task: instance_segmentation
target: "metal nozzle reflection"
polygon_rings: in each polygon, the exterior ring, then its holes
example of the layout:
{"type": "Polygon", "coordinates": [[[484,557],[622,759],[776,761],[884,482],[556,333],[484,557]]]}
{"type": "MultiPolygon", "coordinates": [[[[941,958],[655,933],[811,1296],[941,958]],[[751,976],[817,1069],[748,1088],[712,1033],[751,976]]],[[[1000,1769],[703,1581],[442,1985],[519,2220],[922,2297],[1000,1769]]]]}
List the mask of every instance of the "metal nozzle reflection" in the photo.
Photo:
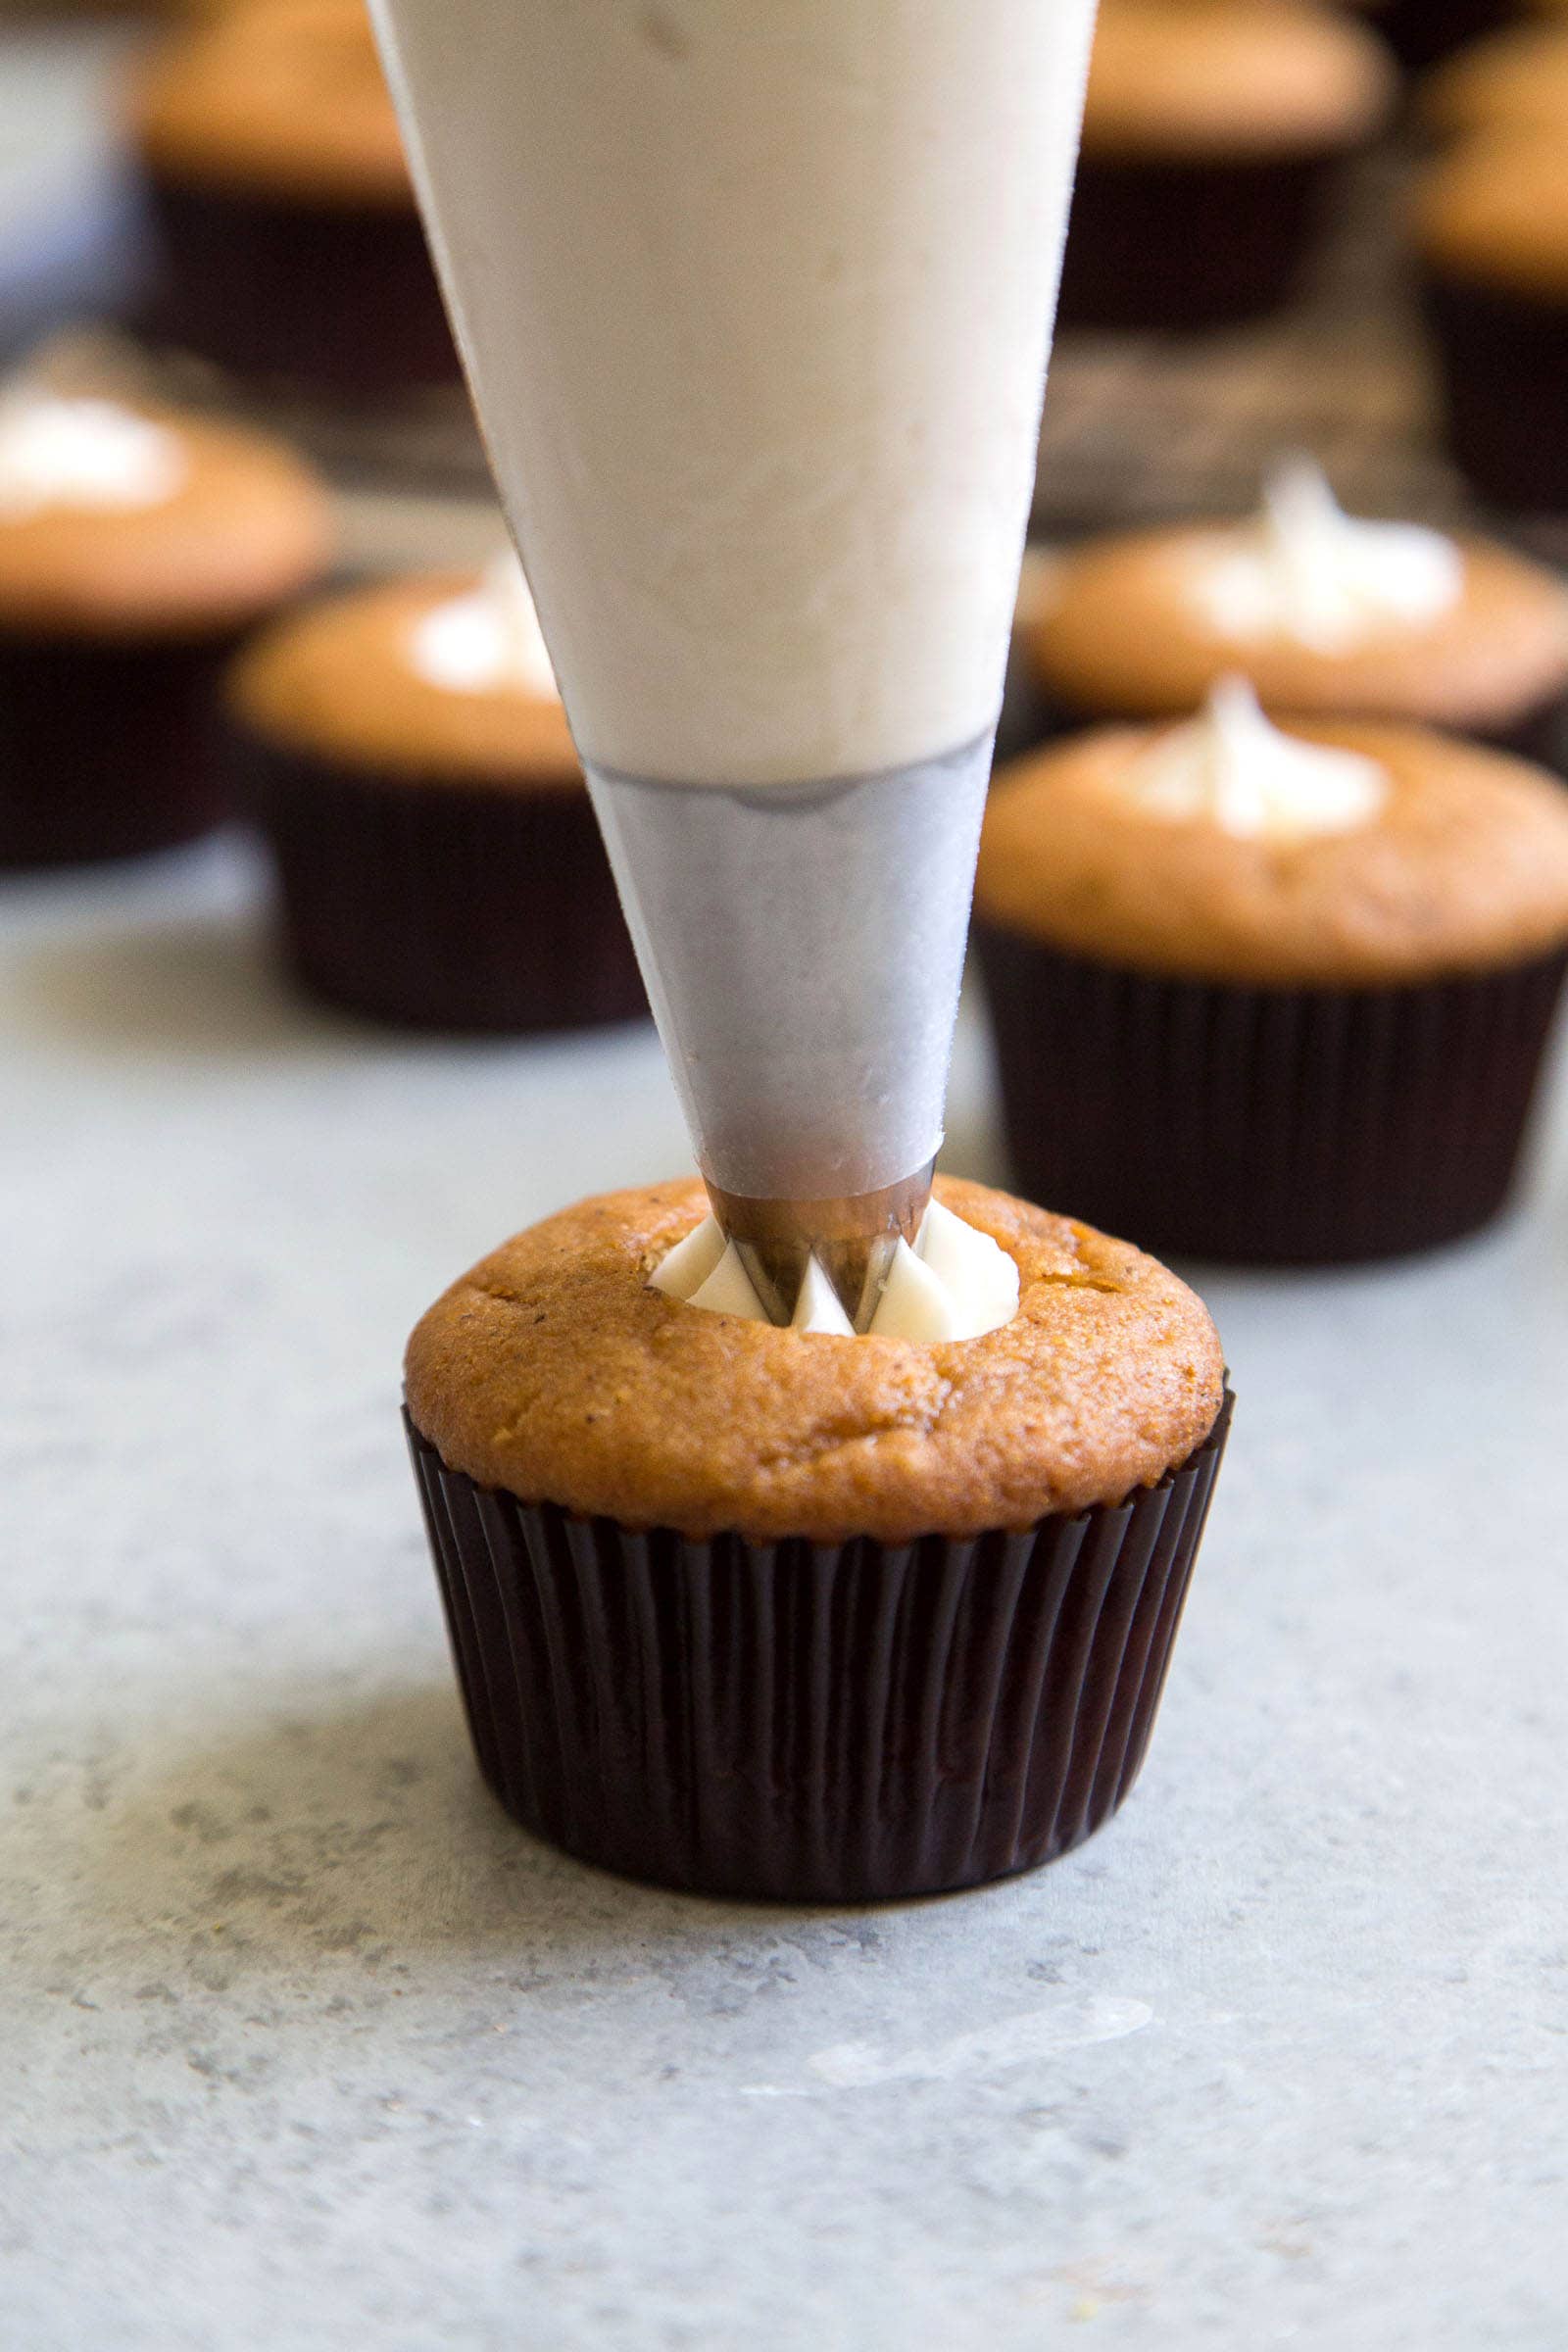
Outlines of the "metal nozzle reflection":
{"type": "Polygon", "coordinates": [[[901,1239],[914,1246],[930,1197],[934,1162],[925,1167],[899,1183],[858,1196],[812,1200],[768,1200],[732,1196],[710,1182],[708,1187],[715,1217],[738,1251],[765,1311],[776,1325],[792,1320],[808,1262],[813,1255],[837,1294],[856,1332],[866,1332],[874,1316],[901,1239]]]}

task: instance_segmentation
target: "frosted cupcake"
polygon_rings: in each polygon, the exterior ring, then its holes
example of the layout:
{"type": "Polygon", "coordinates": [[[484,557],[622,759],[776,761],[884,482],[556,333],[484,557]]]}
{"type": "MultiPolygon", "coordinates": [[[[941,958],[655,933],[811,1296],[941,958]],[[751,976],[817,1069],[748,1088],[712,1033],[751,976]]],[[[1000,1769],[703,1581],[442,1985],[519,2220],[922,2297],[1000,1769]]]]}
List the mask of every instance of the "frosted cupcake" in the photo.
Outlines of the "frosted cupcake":
{"type": "Polygon", "coordinates": [[[847,1337],[818,1301],[792,1330],[762,1322],[693,1181],[588,1200],[513,1239],[453,1287],[416,1328],[406,1361],[407,1418],[459,1674],[482,1773],[521,1823],[593,1863],[695,1890],[844,1902],[968,1886],[1048,1860],[1093,1833],[1127,1794],[1149,1739],[1229,1420],[1218,1339],[1198,1298],[1138,1250],[976,1186],[943,1182],[916,1250],[905,1246],[871,1336],[847,1337]]]}
{"type": "Polygon", "coordinates": [[[1320,232],[1346,159],[1365,147],[1391,116],[1396,79],[1378,38],[1359,24],[1305,0],[1285,0],[1267,8],[1221,0],[1105,0],[1097,28],[1058,314],[1062,325],[1117,328],[1215,326],[1258,316],[1289,300],[1320,232]]]}
{"type": "Polygon", "coordinates": [[[1266,708],[1299,713],[1411,720],[1445,727],[1555,763],[1563,758],[1568,669],[1568,594],[1556,574],[1481,536],[1454,538],[1412,523],[1360,520],[1342,514],[1317,467],[1293,459],[1270,475],[1259,514],[1240,523],[1203,523],[1089,539],[1054,563],[1019,638],[1024,664],[1042,699],[1041,727],[1104,718],[1173,716],[1191,712],[1217,677],[1236,670],[1250,676],[1266,708]]]}
{"type": "Polygon", "coordinates": [[[145,177],[162,264],[149,324],[164,340],[245,377],[279,378],[314,392],[362,400],[457,382],[459,366],[418,219],[393,109],[361,0],[258,0],[171,37],[139,69],[129,99],[130,132],[145,177]]]}
{"type": "Polygon", "coordinates": [[[103,396],[68,395],[23,377],[0,390],[0,865],[18,866],[103,858],[164,848],[204,831],[227,809],[215,722],[216,683],[239,637],[321,573],[332,542],[328,503],[316,477],[285,448],[257,434],[103,396]]]}
{"type": "Polygon", "coordinates": [[[460,1031],[555,1029],[635,1017],[647,1009],[640,977],[547,653],[518,564],[508,553],[482,574],[422,575],[354,592],[288,616],[245,653],[229,681],[228,703],[247,797],[275,856],[286,948],[295,973],[316,995],[379,1018],[460,1031]]]}
{"type": "Polygon", "coordinates": [[[1541,769],[1416,727],[1325,721],[1274,729],[1239,679],[1222,685],[1200,719],[1177,726],[1100,729],[1018,762],[993,793],[978,867],[977,939],[996,1027],[1007,1136],[1019,1180],[1092,1218],[1140,1233],[1155,1248],[1238,1260],[1316,1262],[1372,1257],[1433,1246],[1483,1225],[1509,1193],[1568,953],[1568,800],[1541,769]]]}

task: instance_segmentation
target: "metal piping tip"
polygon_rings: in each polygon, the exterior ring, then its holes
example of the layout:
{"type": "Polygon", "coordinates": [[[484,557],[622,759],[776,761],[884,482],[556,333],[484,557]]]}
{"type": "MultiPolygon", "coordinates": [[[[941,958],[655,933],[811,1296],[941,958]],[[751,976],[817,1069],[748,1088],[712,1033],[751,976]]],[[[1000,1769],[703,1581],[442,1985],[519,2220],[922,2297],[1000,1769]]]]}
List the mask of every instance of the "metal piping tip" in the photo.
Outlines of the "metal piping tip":
{"type": "Polygon", "coordinates": [[[769,1318],[780,1326],[791,1322],[808,1266],[812,1255],[834,1289],[857,1333],[868,1331],[888,1278],[900,1240],[915,1245],[930,1198],[934,1161],[909,1177],[872,1192],[833,1199],[804,1200],[759,1199],[733,1195],[707,1181],[715,1218],[736,1249],[769,1318]]]}

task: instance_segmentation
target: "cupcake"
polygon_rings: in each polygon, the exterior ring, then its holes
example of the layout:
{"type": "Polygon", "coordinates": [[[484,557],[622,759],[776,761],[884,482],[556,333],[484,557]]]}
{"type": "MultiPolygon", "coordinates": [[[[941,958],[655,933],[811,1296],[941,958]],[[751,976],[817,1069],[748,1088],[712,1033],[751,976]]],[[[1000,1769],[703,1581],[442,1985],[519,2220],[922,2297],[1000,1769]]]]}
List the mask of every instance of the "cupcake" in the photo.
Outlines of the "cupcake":
{"type": "Polygon", "coordinates": [[[1088,540],[1050,566],[1019,634],[1022,663],[1040,698],[1039,724],[1185,715],[1227,671],[1249,675],[1265,707],[1298,713],[1409,720],[1438,725],[1554,762],[1563,759],[1568,681],[1568,592],[1554,573],[1482,537],[1455,539],[1409,523],[1362,521],[1343,514],[1318,469],[1298,459],[1280,465],[1266,483],[1261,513],[1245,522],[1190,525],[1088,540]]]}
{"type": "Polygon", "coordinates": [[[466,1031],[557,1029],[630,1018],[647,1011],[642,984],[570,733],[519,567],[509,553],[480,575],[427,575],[359,590],[286,617],[246,651],[229,678],[228,703],[244,790],[275,857],[288,956],[301,982],[326,1000],[390,1021],[466,1031]]]}
{"type": "Polygon", "coordinates": [[[1390,116],[1395,90],[1393,71],[1378,39],[1361,24],[1304,0],[1264,7],[1238,0],[1109,0],[1102,7],[1091,66],[1081,154],[1066,250],[1058,317],[1063,326],[1178,328],[1219,325],[1263,314],[1290,298],[1324,220],[1344,159],[1365,146],[1390,116]]]}
{"type": "Polygon", "coordinates": [[[361,0],[255,0],[255,4],[172,36],[142,68],[131,94],[130,132],[143,171],[161,262],[149,325],[158,337],[242,376],[282,379],[312,392],[360,401],[457,382],[460,368],[412,192],[396,119],[361,0]]]}
{"type": "Polygon", "coordinates": [[[1498,127],[1465,140],[1423,173],[1416,193],[1414,232],[1424,273],[1426,308],[1443,385],[1448,446],[1458,466],[1481,494],[1506,507],[1546,512],[1568,510],[1568,135],[1498,127]]]}
{"type": "Polygon", "coordinates": [[[282,446],[250,432],[108,397],[68,394],[23,378],[0,390],[0,863],[11,867],[97,859],[160,849],[207,830],[226,809],[214,719],[215,688],[240,635],[322,572],[330,550],[329,504],[316,477],[282,446]]]}
{"type": "Polygon", "coordinates": [[[1568,132],[1568,19],[1566,15],[1556,25],[1537,24],[1512,27],[1456,55],[1425,77],[1419,90],[1418,111],[1423,127],[1443,138],[1497,129],[1557,135],[1568,132]]]}
{"type": "Polygon", "coordinates": [[[1568,803],[1557,783],[1522,761],[1416,727],[1342,722],[1273,728],[1240,680],[1228,680],[1194,723],[1097,730],[1018,763],[993,793],[978,864],[977,940],[995,1025],[1006,1130],[1018,1180],[1087,1216],[1140,1233],[1153,1248],[1247,1262],[1347,1262],[1436,1246],[1480,1226],[1500,1206],[1512,1180],[1568,951],[1568,803]]]}
{"type": "Polygon", "coordinates": [[[521,1824],[587,1861],[702,1892],[840,1901],[913,1895],[976,1884],[1052,1859],[1094,1832],[1121,1803],[1144,1757],[1226,1432],[1229,1404],[1213,1324],[1192,1292],[1137,1249],[974,1185],[946,1182],[901,1277],[900,1336],[775,1328],[713,1284],[726,1255],[695,1180],[588,1200],[509,1241],[433,1305],[413,1334],[406,1364],[407,1424],[480,1771],[521,1824]]]}

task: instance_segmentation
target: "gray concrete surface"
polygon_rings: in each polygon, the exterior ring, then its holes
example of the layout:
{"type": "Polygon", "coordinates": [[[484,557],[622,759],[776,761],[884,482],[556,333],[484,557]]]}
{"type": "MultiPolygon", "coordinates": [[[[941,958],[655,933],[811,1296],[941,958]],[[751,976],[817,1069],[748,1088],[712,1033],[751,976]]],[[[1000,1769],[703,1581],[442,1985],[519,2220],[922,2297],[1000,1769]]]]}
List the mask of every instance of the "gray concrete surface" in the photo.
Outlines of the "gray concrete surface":
{"type": "MultiPolygon", "coordinates": [[[[0,2339],[9,2352],[825,2352],[1326,2348],[1348,2352],[1552,2352],[1566,2341],[1563,1457],[1568,1427],[1568,1125],[1562,1102],[1527,1211],[1489,1239],[1421,1265],[1324,1279],[1205,1277],[1242,1397],[1236,1434],[1148,1772],[1120,1822],[1076,1857],[1005,1888],[910,1908],[804,1913],[685,1901],[599,1877],[528,1841],[492,1807],[469,1767],[395,1417],[401,1339],[429,1297],[487,1245],[568,1196],[683,1166],[683,1138],[652,1037],[479,1051],[402,1044],[294,1006],[266,966],[251,865],[221,845],[132,873],[0,889],[1,1394],[0,2339]]],[[[984,1040],[972,1022],[960,1042],[950,1162],[996,1174],[984,1040]]]]}

